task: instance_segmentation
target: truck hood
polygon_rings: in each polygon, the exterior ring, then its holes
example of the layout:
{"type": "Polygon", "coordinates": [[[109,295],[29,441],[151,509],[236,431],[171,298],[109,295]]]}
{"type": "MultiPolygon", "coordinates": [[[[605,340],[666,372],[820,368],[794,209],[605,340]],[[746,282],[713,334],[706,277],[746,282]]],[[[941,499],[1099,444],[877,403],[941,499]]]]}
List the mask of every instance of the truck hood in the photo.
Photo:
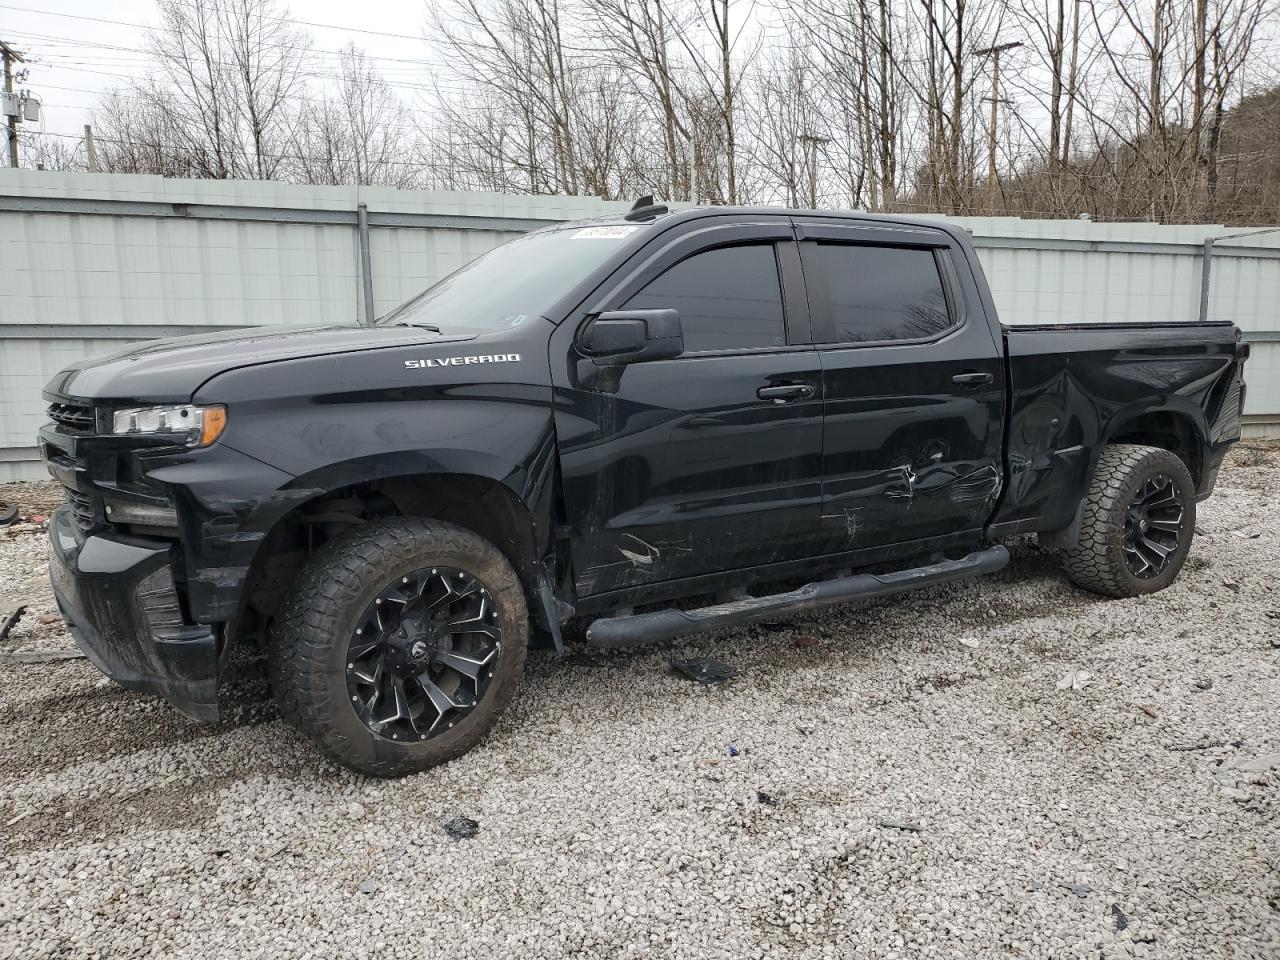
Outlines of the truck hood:
{"type": "Polygon", "coordinates": [[[187,402],[201,385],[216,375],[243,367],[288,360],[422,344],[438,344],[475,339],[473,335],[438,334],[419,327],[388,326],[382,327],[322,326],[305,328],[265,327],[165,339],[134,344],[112,353],[87,358],[61,371],[44,388],[49,398],[151,402],[187,402]]]}

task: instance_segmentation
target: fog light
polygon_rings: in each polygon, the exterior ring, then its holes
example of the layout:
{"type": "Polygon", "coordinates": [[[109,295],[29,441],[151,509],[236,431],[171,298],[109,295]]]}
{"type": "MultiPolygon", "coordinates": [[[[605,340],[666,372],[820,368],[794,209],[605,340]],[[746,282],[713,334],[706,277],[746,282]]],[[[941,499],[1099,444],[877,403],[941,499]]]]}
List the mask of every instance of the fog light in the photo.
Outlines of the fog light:
{"type": "Polygon", "coordinates": [[[176,509],[171,506],[119,500],[107,500],[105,504],[105,512],[108,520],[114,523],[176,528],[178,524],[176,509]]]}

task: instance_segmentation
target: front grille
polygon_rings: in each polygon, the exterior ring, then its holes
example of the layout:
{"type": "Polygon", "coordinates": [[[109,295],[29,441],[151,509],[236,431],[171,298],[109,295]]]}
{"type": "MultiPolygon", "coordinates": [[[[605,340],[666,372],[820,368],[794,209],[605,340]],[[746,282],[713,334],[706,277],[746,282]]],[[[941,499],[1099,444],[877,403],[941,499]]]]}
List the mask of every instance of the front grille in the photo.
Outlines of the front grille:
{"type": "Polygon", "coordinates": [[[64,488],[67,502],[71,505],[74,518],[77,528],[83,532],[89,532],[96,525],[96,513],[93,500],[87,495],[69,488],[64,488]]]}
{"type": "Polygon", "coordinates": [[[93,408],[89,406],[61,403],[54,403],[48,407],[48,417],[56,424],[71,433],[84,434],[92,433],[95,425],[93,408]]]}

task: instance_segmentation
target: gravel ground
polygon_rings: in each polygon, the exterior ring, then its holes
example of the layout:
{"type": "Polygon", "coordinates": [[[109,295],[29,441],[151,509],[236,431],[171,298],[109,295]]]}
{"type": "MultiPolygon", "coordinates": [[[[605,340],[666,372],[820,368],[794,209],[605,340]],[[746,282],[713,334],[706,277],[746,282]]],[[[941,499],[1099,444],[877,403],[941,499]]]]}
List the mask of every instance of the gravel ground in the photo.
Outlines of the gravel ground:
{"type": "MultiPolygon", "coordinates": [[[[1176,585],[1148,599],[1106,602],[1071,588],[1033,542],[1017,543],[1013,565],[998,577],[628,654],[533,652],[521,693],[486,745],[446,767],[397,782],[369,781],[333,767],[278,722],[254,663],[240,666],[225,721],[214,728],[190,724],[161,702],[119,690],[81,660],[0,667],[0,957],[730,957],[1280,957],[1280,450],[1239,451],[1201,512],[1193,557],[1176,585]],[[725,688],[705,689],[669,672],[666,661],[675,653],[720,656],[742,670],[725,688]],[[443,825],[459,816],[479,823],[475,837],[451,839],[443,825]]],[[[31,608],[0,651],[69,648],[45,585],[43,534],[37,525],[0,535],[0,616],[22,602],[31,608]]]]}

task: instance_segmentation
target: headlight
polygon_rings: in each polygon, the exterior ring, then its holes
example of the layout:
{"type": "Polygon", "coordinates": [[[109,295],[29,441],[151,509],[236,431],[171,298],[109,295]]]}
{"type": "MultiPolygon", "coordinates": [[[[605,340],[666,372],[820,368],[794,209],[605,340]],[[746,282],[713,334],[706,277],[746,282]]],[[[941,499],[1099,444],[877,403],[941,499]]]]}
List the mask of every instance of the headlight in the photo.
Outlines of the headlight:
{"type": "Polygon", "coordinates": [[[227,420],[225,407],[221,405],[199,406],[193,404],[122,409],[114,412],[112,434],[117,435],[128,435],[169,437],[190,447],[203,447],[214,443],[224,430],[227,420]]]}

